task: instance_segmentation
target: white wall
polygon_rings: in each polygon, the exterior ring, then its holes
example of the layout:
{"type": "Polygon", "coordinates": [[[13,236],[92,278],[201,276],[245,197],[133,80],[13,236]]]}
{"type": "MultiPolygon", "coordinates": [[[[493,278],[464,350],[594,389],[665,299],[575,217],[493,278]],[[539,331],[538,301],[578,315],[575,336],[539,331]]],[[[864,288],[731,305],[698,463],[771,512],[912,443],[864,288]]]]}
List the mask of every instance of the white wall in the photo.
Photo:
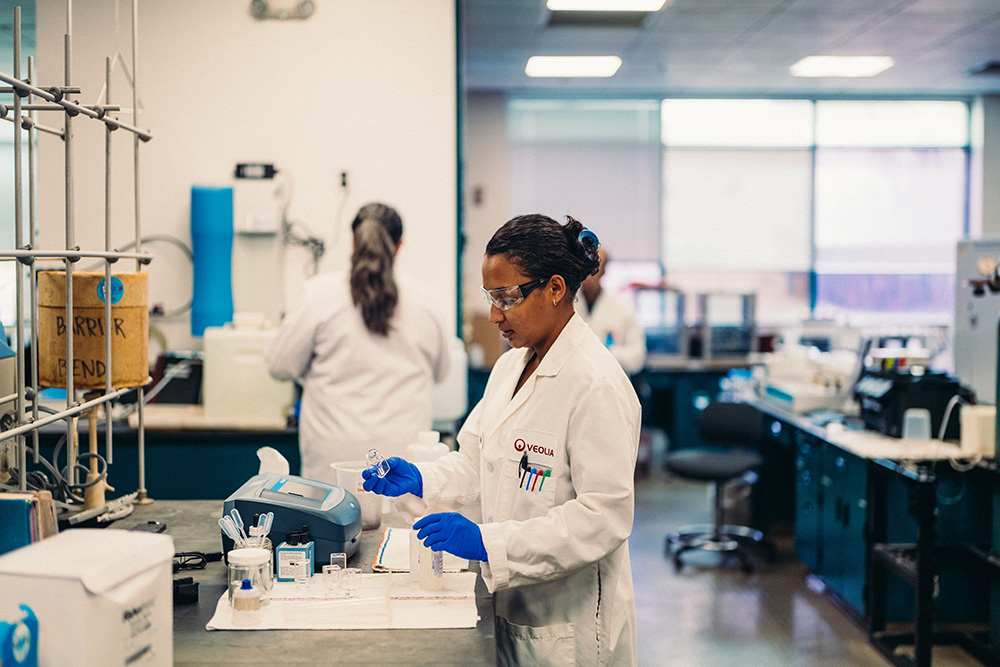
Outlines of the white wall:
{"type": "MultiPolygon", "coordinates": [[[[453,0],[317,0],[315,14],[306,21],[258,21],[249,15],[249,0],[144,0],[139,3],[138,87],[143,111],[137,124],[152,131],[154,139],[140,148],[142,234],[170,234],[190,243],[189,213],[191,185],[232,185],[236,162],[272,162],[294,182],[289,218],[302,223],[329,244],[320,270],[346,268],[350,250],[349,223],[360,204],[379,199],[397,207],[404,220],[405,234],[397,265],[403,271],[419,275],[440,294],[442,315],[455,321],[456,131],[455,21],[453,0]],[[340,188],[341,171],[348,171],[348,188],[340,188]]],[[[131,2],[122,0],[117,29],[114,0],[75,2],[73,18],[73,84],[83,88],[82,102],[96,103],[104,81],[105,58],[119,50],[131,64],[131,2]]],[[[104,125],[81,117],[74,122],[76,240],[83,248],[103,248],[104,192],[104,125]]],[[[42,136],[40,151],[40,246],[62,246],[64,221],[63,146],[57,139],[42,136]]],[[[67,20],[64,0],[38,0],[38,82],[47,86],[63,82],[62,46],[67,20]]],[[[183,256],[167,244],[151,244],[150,300],[172,308],[191,298],[191,271],[183,256]]],[[[114,245],[123,245],[133,238],[132,136],[115,132],[112,201],[114,245]]],[[[165,332],[170,349],[198,347],[186,315],[174,321],[151,320],[151,325],[165,332]]],[[[303,250],[287,251],[284,294],[291,300],[304,280],[308,257],[303,250]]],[[[248,306],[247,297],[280,279],[281,267],[261,266],[254,284],[233,285],[237,309],[248,306]]],[[[111,102],[131,108],[131,94],[119,69],[113,77],[111,102]]],[[[39,122],[62,126],[61,114],[50,113],[39,122]]]]}
{"type": "Polygon", "coordinates": [[[505,125],[505,96],[501,93],[471,93],[466,96],[464,163],[465,211],[464,221],[465,245],[463,256],[463,291],[464,313],[488,315],[489,310],[479,294],[482,281],[481,267],[486,245],[495,231],[507,221],[507,143],[505,125]]]}
{"type": "Polygon", "coordinates": [[[970,202],[970,218],[981,221],[983,235],[987,236],[1000,234],[1000,96],[983,96],[977,101],[978,111],[982,120],[981,128],[974,128],[973,151],[973,178],[978,181],[978,188],[974,188],[973,195],[970,202]]]}

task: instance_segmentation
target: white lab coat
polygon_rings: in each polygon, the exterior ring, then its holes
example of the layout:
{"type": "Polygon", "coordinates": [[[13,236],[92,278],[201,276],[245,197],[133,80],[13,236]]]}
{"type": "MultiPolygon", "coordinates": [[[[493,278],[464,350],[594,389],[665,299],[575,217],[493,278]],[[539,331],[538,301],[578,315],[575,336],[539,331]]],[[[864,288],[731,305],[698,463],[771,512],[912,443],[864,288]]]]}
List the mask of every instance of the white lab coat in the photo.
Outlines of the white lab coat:
{"type": "Polygon", "coordinates": [[[336,476],[329,463],[339,461],[363,461],[369,448],[376,446],[384,457],[405,455],[405,446],[416,442],[417,433],[432,427],[431,387],[444,378],[448,368],[448,340],[443,324],[430,306],[436,302],[431,291],[416,280],[396,274],[399,298],[388,336],[375,335],[365,328],[359,309],[352,303],[347,273],[317,275],[306,282],[301,297],[290,309],[266,355],[271,374],[280,379],[299,379],[303,384],[299,429],[302,476],[336,484],[336,476]]]}
{"type": "Polygon", "coordinates": [[[632,375],[639,372],[644,367],[646,354],[645,333],[637,321],[634,307],[631,302],[619,295],[603,289],[590,310],[582,293],[578,293],[575,303],[576,311],[594,331],[600,341],[604,342],[627,374],[632,375]]]}
{"type": "Polygon", "coordinates": [[[580,318],[573,316],[536,369],[512,399],[516,383],[532,352],[523,348],[505,353],[495,365],[480,403],[473,410],[458,436],[460,448],[433,463],[418,463],[423,479],[423,500],[435,511],[480,501],[483,515],[481,530],[489,562],[482,565],[482,576],[493,595],[499,665],[634,665],[636,661],[635,610],[627,539],[631,533],[634,507],[633,479],[640,425],[640,407],[629,380],[609,352],[580,318]],[[552,469],[550,476],[520,481],[519,463],[525,450],[531,467],[552,469]]]}

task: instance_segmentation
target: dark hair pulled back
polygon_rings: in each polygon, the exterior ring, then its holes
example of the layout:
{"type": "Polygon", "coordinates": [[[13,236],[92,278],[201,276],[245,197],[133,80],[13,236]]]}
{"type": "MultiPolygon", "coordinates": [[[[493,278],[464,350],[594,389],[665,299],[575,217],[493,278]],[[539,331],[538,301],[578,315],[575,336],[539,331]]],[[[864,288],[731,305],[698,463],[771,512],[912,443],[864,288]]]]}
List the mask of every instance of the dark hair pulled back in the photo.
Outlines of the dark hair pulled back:
{"type": "Polygon", "coordinates": [[[369,203],[359,210],[351,226],[354,237],[354,250],[351,261],[350,283],[353,303],[359,308],[366,328],[374,334],[388,335],[390,321],[398,301],[398,289],[393,272],[393,263],[397,246],[402,236],[402,221],[395,209],[380,203],[369,203]]]}
{"type": "Polygon", "coordinates": [[[486,256],[503,255],[522,273],[532,279],[547,278],[557,274],[563,276],[570,294],[575,294],[585,278],[598,272],[599,266],[597,237],[591,232],[585,232],[581,241],[581,234],[586,228],[579,222],[568,215],[565,226],[542,214],[529,214],[515,217],[506,223],[493,235],[486,248],[486,256]]]}

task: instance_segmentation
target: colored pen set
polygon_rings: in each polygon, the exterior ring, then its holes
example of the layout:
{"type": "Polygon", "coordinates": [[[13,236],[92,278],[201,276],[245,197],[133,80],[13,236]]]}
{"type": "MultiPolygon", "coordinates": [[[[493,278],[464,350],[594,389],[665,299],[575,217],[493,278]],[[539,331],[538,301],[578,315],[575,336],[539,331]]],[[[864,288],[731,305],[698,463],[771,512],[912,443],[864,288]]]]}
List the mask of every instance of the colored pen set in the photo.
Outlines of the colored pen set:
{"type": "Polygon", "coordinates": [[[550,477],[551,473],[551,469],[538,466],[532,466],[528,461],[526,453],[521,458],[519,466],[521,470],[519,484],[519,488],[530,492],[541,491],[546,478],[550,477]]]}

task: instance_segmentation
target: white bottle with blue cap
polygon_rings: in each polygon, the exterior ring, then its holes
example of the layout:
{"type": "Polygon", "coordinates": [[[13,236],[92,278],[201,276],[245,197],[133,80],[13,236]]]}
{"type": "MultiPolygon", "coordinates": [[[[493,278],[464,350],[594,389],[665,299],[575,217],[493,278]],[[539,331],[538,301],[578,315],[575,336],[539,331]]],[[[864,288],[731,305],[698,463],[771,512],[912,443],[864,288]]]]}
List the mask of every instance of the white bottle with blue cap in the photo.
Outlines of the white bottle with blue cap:
{"type": "Polygon", "coordinates": [[[259,624],[261,620],[261,609],[259,592],[252,584],[250,579],[244,579],[240,587],[233,592],[232,601],[232,624],[242,626],[259,624]]]}

